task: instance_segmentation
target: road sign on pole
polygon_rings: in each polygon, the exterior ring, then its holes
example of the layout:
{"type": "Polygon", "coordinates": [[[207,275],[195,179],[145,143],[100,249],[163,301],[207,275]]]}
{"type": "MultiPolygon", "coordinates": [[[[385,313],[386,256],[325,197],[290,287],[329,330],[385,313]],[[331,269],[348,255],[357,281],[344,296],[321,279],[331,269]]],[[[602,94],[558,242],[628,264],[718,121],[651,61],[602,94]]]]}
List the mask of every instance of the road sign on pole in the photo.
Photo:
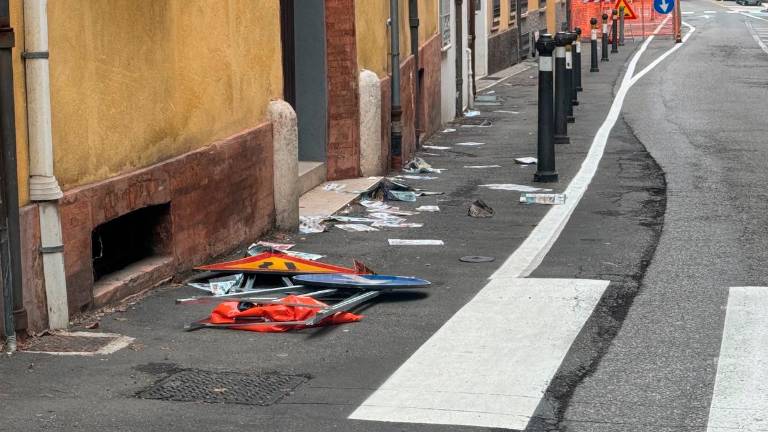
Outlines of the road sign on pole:
{"type": "Polygon", "coordinates": [[[661,14],[668,14],[672,12],[675,8],[675,0],[654,0],[653,5],[655,11],[661,14]]]}
{"type": "Polygon", "coordinates": [[[634,10],[631,6],[629,1],[625,0],[617,0],[614,5],[613,9],[619,11],[622,7],[624,11],[624,20],[634,20],[638,18],[638,17],[634,10]]]}

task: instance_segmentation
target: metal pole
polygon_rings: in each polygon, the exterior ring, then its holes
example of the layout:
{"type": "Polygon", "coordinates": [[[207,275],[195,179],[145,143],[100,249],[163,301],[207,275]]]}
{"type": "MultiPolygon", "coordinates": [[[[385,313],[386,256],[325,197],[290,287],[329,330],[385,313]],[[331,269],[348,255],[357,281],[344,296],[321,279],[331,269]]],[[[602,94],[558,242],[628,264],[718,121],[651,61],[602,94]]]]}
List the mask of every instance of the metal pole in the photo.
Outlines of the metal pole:
{"type": "Polygon", "coordinates": [[[570,140],[567,134],[567,105],[570,98],[567,91],[566,76],[566,51],[567,37],[564,32],[557,32],[554,39],[555,43],[555,106],[554,111],[555,115],[554,126],[554,144],[570,144],[570,140]]]}
{"type": "Polygon", "coordinates": [[[576,37],[574,57],[575,87],[577,93],[583,91],[582,84],[582,73],[581,50],[581,38],[582,32],[581,28],[577,27],[575,29],[576,37]]]}
{"type": "Polygon", "coordinates": [[[682,38],[681,29],[682,25],[681,16],[681,11],[680,0],[675,0],[674,12],[675,16],[673,17],[675,25],[675,43],[682,43],[682,38]]]}
{"type": "Polygon", "coordinates": [[[400,92],[399,27],[399,7],[398,0],[390,0],[390,40],[391,62],[391,126],[390,155],[392,168],[396,169],[400,169],[402,165],[402,126],[401,119],[402,113],[400,92]]]}
{"type": "Polygon", "coordinates": [[[538,101],[537,171],[534,175],[534,182],[557,182],[559,178],[555,164],[555,154],[553,130],[554,126],[553,87],[553,59],[552,55],[555,48],[555,42],[550,34],[542,34],[536,42],[536,48],[539,53],[538,101]]]}
{"type": "Polygon", "coordinates": [[[616,9],[612,9],[612,37],[611,39],[612,43],[611,53],[618,53],[618,13],[616,9]]]}
{"type": "Polygon", "coordinates": [[[597,19],[593,17],[590,19],[591,29],[591,33],[590,37],[591,41],[591,59],[590,72],[599,72],[598,59],[597,34],[597,19]]]}
{"type": "Polygon", "coordinates": [[[602,46],[601,61],[609,61],[608,54],[608,14],[603,12],[602,17],[602,46]]]}
{"type": "Polygon", "coordinates": [[[573,42],[575,39],[575,34],[570,32],[565,32],[566,36],[566,46],[565,71],[566,93],[567,121],[569,123],[574,123],[575,121],[573,106],[574,106],[574,100],[573,96],[575,92],[573,65],[573,42]]]}
{"type": "Polygon", "coordinates": [[[6,337],[6,351],[13,352],[16,348],[16,331],[26,327],[26,316],[23,305],[21,278],[19,211],[19,203],[17,177],[13,72],[12,66],[13,48],[15,44],[14,31],[10,24],[9,0],[0,0],[0,139],[3,145],[0,153],[2,160],[0,178],[0,269],[2,276],[4,332],[6,337]]]}
{"type": "Polygon", "coordinates": [[[625,31],[625,8],[622,4],[619,9],[619,46],[624,46],[625,39],[624,35],[625,31]]]}
{"type": "Polygon", "coordinates": [[[462,20],[462,0],[455,0],[455,30],[456,28],[455,41],[456,46],[455,49],[456,56],[455,60],[456,82],[456,110],[456,117],[463,117],[463,58],[465,54],[463,46],[464,41],[462,20]]]}
{"type": "Polygon", "coordinates": [[[414,97],[415,113],[414,118],[415,144],[417,149],[419,146],[421,127],[420,120],[420,111],[421,107],[419,71],[420,67],[419,48],[419,28],[420,24],[418,8],[418,0],[409,0],[409,20],[411,48],[411,54],[414,56],[415,72],[413,79],[414,85],[414,97]]]}

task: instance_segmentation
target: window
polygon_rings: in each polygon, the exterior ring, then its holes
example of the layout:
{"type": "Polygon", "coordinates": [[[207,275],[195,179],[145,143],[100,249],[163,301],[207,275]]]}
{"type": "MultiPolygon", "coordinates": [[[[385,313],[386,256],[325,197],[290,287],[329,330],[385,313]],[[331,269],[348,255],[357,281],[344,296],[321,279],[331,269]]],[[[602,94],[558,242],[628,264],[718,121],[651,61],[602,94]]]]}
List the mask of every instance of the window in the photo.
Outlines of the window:
{"type": "Polygon", "coordinates": [[[450,26],[451,22],[450,5],[451,0],[440,0],[440,28],[442,39],[442,48],[445,49],[451,45],[451,31],[450,26]]]}
{"type": "Polygon", "coordinates": [[[519,0],[509,0],[509,17],[508,24],[509,22],[509,27],[515,27],[517,24],[517,1],[519,0]]]}
{"type": "Polygon", "coordinates": [[[528,2],[528,0],[519,0],[520,2],[520,12],[521,16],[523,16],[527,14],[529,9],[528,2]]]}
{"type": "Polygon", "coordinates": [[[492,0],[492,29],[498,29],[500,24],[501,10],[501,0],[492,0]]]}

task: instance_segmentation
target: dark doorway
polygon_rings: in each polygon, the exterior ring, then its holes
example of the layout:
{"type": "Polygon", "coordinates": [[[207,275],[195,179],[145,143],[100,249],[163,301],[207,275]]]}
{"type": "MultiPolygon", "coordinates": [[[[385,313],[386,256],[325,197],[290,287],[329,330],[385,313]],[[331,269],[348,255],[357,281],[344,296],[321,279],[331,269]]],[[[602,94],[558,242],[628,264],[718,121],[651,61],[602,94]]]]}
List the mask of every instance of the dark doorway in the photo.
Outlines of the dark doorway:
{"type": "Polygon", "coordinates": [[[281,32],[283,56],[284,97],[293,107],[297,115],[299,142],[299,161],[308,161],[325,162],[326,154],[328,121],[327,90],[326,43],[324,0],[281,0],[281,32]]]}

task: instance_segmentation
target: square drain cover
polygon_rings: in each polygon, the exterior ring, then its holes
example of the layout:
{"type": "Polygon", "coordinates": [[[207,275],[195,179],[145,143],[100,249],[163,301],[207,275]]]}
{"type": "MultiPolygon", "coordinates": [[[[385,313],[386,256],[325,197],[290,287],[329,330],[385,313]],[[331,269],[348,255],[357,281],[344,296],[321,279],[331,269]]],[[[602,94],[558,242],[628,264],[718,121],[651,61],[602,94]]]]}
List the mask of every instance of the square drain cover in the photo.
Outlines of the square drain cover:
{"type": "Polygon", "coordinates": [[[133,342],[133,338],[110,333],[72,332],[60,332],[43,336],[32,341],[22,350],[26,352],[51,354],[60,355],[79,355],[83,356],[104,355],[110,354],[129,345],[133,342]]]}
{"type": "Polygon", "coordinates": [[[168,376],[153,386],[141,392],[137,396],[143,399],[149,399],[188,402],[227,403],[266,406],[274,404],[283,397],[291,393],[294,389],[308,380],[306,376],[294,375],[284,375],[275,373],[259,374],[251,374],[235,372],[216,372],[190,369],[186,369],[168,376]]]}

